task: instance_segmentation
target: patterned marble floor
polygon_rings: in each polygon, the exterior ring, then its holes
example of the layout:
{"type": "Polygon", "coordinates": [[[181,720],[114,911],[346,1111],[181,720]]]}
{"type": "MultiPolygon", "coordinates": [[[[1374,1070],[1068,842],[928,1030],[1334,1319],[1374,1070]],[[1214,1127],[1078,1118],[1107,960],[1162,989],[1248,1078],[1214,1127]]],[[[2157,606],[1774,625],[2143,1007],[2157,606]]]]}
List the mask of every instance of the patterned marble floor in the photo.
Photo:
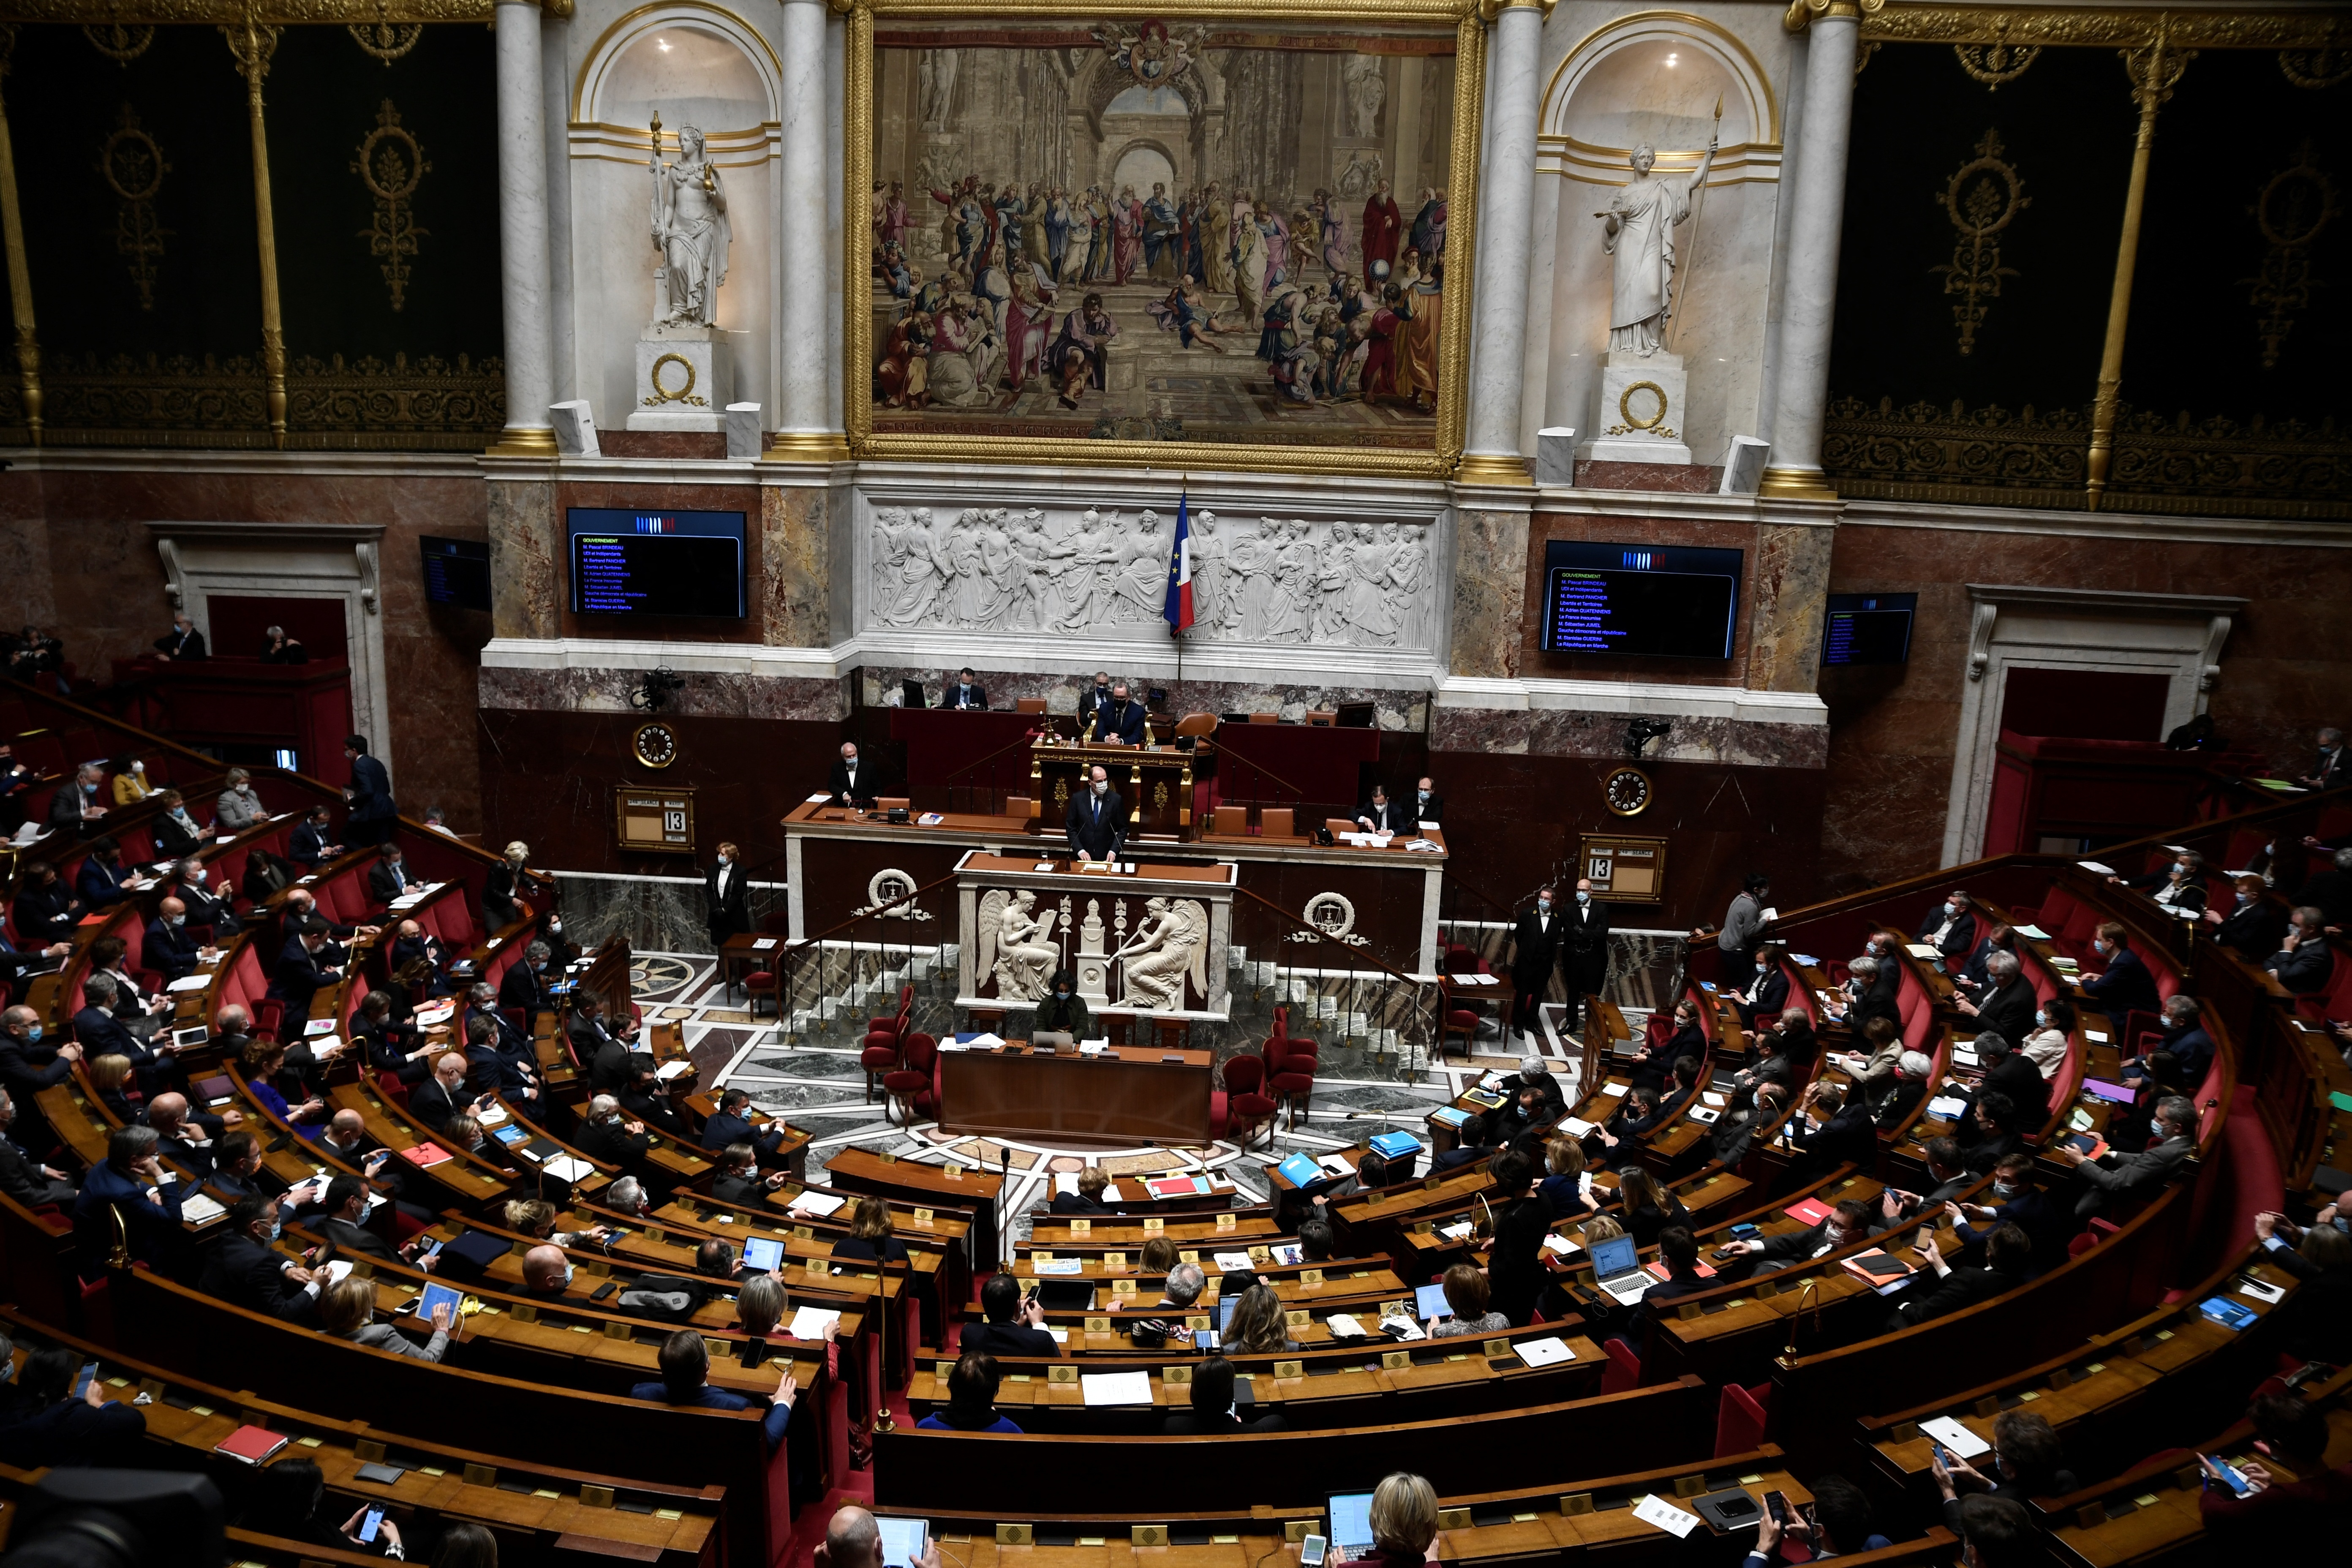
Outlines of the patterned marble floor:
{"type": "MultiPolygon", "coordinates": [[[[1245,1150],[1225,1141],[1205,1149],[1073,1149],[944,1133],[927,1121],[908,1129],[891,1123],[879,1087],[868,1096],[856,1047],[830,1030],[823,1036],[788,1035],[770,1017],[751,1018],[738,994],[721,993],[709,955],[648,952],[636,954],[636,995],[647,1019],[677,1021],[707,1083],[744,1087],[760,1108],[812,1133],[807,1174],[819,1182],[833,1152],[853,1145],[934,1163],[949,1161],[1003,1169],[1011,1180],[1002,1209],[1013,1239],[1026,1240],[1029,1212],[1051,1202],[1053,1176],[1095,1162],[1113,1173],[1197,1172],[1234,1184],[1236,1204],[1262,1203],[1269,1192],[1267,1171],[1291,1152],[1328,1152],[1390,1129],[1420,1131],[1428,1109],[1447,1102],[1488,1069],[1516,1068],[1520,1052],[1490,1034],[1477,1041],[1477,1055],[1430,1067],[1413,1082],[1389,1076],[1355,1076],[1365,1053],[1325,1051],[1330,1070],[1318,1078],[1312,1101],[1295,1131],[1283,1125],[1245,1150]]],[[[1560,1008],[1545,1007],[1540,1050],[1574,1096],[1579,1042],[1560,1032],[1560,1008]]],[[[1219,1041],[1219,1059],[1256,1043],[1219,1041]]]]}

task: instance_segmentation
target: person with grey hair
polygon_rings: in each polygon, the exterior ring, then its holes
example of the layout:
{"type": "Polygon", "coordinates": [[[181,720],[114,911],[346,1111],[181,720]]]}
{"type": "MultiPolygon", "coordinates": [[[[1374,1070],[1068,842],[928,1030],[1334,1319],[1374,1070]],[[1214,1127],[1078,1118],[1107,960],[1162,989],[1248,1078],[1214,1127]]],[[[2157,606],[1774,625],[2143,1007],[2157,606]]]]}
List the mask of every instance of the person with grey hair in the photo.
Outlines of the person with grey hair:
{"type": "Polygon", "coordinates": [[[2166,1183],[2195,1149],[2197,1117],[2194,1103],[2185,1096],[2167,1096],[2157,1104],[2151,1133],[2145,1148],[2137,1153],[2119,1156],[2110,1152],[2095,1160],[2071,1142],[2059,1142],[2051,1153],[2072,1167],[2080,1185],[2074,1208],[2077,1218],[2085,1220],[2109,1206],[2116,1197],[2151,1191],[2166,1183]]]}
{"type": "Polygon", "coordinates": [[[1873,1100],[1874,1127],[1881,1131],[1891,1131],[1902,1126],[1925,1097],[1932,1082],[1933,1060],[1927,1053],[1906,1048],[1897,1054],[1896,1066],[1873,1100]]]}
{"type": "Polygon", "coordinates": [[[268,814],[253,787],[249,772],[239,766],[228,770],[224,782],[225,787],[215,798],[215,825],[225,836],[239,833],[268,820],[268,814]]]}
{"type": "Polygon", "coordinates": [[[2313,790],[2332,789],[2352,781],[2352,764],[2347,764],[2343,729],[2333,726],[2320,728],[2316,734],[2316,760],[2311,771],[2300,776],[2297,782],[2313,790]]]}
{"type": "Polygon", "coordinates": [[[1899,1033],[1902,1020],[1899,1000],[1899,967],[1895,962],[1867,952],[1848,962],[1848,989],[1852,1001],[1843,1005],[1825,1002],[1824,1010],[1832,1020],[1844,1023],[1851,1030],[1861,1031],[1872,1017],[1885,1017],[1895,1023],[1899,1033]]]}
{"type": "Polygon", "coordinates": [[[1969,954],[1975,946],[1979,925],[1972,897],[1964,890],[1955,889],[1936,908],[1929,910],[1916,927],[1918,942],[1937,948],[1947,959],[1969,954]]]}
{"type": "Polygon", "coordinates": [[[1998,1033],[2011,1043],[2024,1038],[2031,1031],[2038,999],[2014,952],[1996,951],[1986,958],[1987,994],[1978,1003],[1962,997],[1955,1000],[1955,1007],[1965,1016],[1975,1018],[1982,1028],[1998,1033]]]}
{"type": "Polygon", "coordinates": [[[104,972],[88,973],[82,981],[83,1006],[73,1016],[75,1039],[89,1056],[120,1055],[127,1058],[137,1075],[142,1093],[150,1097],[172,1089],[185,1089],[186,1069],[172,1053],[159,1054],[149,1047],[140,1034],[152,1031],[152,1023],[142,1019],[140,1033],[121,1023],[112,1012],[120,989],[114,978],[104,972]]]}
{"type": "Polygon", "coordinates": [[[2335,961],[2328,945],[2326,915],[2318,906],[2305,905],[2294,909],[2281,950],[2265,960],[2263,966],[2288,991],[2297,995],[2315,994],[2326,991],[2331,984],[2335,961]]]}
{"type": "Polygon", "coordinates": [[[47,816],[48,826],[54,831],[83,838],[100,833],[109,808],[100,803],[98,792],[106,770],[97,763],[84,763],[78,767],[72,779],[58,785],[53,795],[47,816]]]}
{"type": "Polygon", "coordinates": [[[282,626],[274,625],[266,628],[263,647],[259,657],[263,663],[292,665],[308,663],[309,659],[307,650],[300,639],[289,636],[282,626]]]}
{"type": "Polygon", "coordinates": [[[594,1160],[620,1167],[633,1177],[642,1178],[650,1144],[644,1123],[625,1118],[617,1098],[608,1092],[593,1094],[574,1139],[575,1146],[594,1160]]]}
{"type": "Polygon", "coordinates": [[[499,987],[499,1005],[517,1030],[527,1036],[531,1032],[538,1014],[555,1005],[547,988],[555,977],[549,973],[552,952],[546,941],[534,939],[526,946],[521,962],[509,965],[499,987]]]}
{"type": "Polygon", "coordinates": [[[82,1279],[97,1279],[121,1257],[154,1265],[164,1261],[176,1248],[181,1234],[183,1200],[192,1186],[169,1180],[162,1170],[159,1136],[152,1128],[135,1124],[114,1128],[109,1140],[107,1159],[88,1173],[75,1205],[75,1237],[82,1279]]]}
{"type": "Polygon", "coordinates": [[[78,1187],[69,1173],[35,1161],[6,1136],[16,1116],[15,1100],[4,1089],[0,1089],[0,1193],[28,1209],[72,1203],[78,1196],[78,1187]]]}
{"type": "Polygon", "coordinates": [[[2163,1038],[2158,1045],[2121,1064],[2120,1077],[2127,1083],[2148,1076],[2148,1058],[2159,1050],[2172,1055],[2177,1082],[2190,1087],[2203,1082],[2215,1053],[2215,1043],[2201,1025],[2202,1006],[2184,991],[2167,999],[2161,1011],[2163,1038]]]}
{"type": "Polygon", "coordinates": [[[1163,1294],[1157,1305],[1180,1309],[1189,1308],[1197,1301],[1205,1286],[1205,1271],[1197,1262],[1180,1262],[1168,1270],[1163,1288],[1163,1294]]]}
{"type": "Polygon", "coordinates": [[[642,1183],[636,1176],[625,1174],[614,1181],[606,1190],[603,1205],[615,1213],[639,1218],[650,1218],[652,1207],[642,1183]]]}
{"type": "Polygon", "coordinates": [[[2039,1127],[2048,1114],[2049,1086],[2037,1066],[2005,1036],[1989,1030],[1980,1032],[1971,1043],[1983,1076],[1972,1092],[1957,1079],[1947,1079],[1947,1089],[1956,1091],[1965,1106],[1958,1120],[1967,1121],[1967,1109],[1987,1091],[2003,1094],[2016,1110],[2021,1126],[2039,1127]]]}

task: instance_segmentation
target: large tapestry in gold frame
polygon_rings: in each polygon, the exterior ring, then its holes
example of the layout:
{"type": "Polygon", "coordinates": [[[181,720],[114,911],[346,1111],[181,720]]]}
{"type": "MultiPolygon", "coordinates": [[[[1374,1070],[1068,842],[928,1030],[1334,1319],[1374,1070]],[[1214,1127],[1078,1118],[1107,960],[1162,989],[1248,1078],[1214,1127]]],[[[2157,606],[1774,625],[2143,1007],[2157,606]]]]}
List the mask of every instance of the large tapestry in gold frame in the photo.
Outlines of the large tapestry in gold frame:
{"type": "MultiPolygon", "coordinates": [[[[1365,8],[1317,0],[1221,4],[997,4],[969,0],[882,0],[850,10],[845,132],[846,175],[845,371],[845,422],[852,451],[859,458],[1003,460],[1347,472],[1390,476],[1438,476],[1452,472],[1462,447],[1485,38],[1475,0],[1405,0],[1381,7],[1377,24],[1367,25],[1365,8]],[[1433,330],[1424,327],[1426,341],[1390,351],[1400,367],[1410,351],[1419,374],[1373,368],[1378,404],[1368,412],[1358,387],[1328,400],[1307,375],[1312,403],[1286,395],[1275,366],[1287,370],[1290,389],[1301,384],[1300,363],[1316,353],[1308,332],[1308,354],[1272,363],[1257,357],[1264,320],[1244,320],[1239,294],[1225,295],[1216,334],[1163,327],[1149,306],[1166,306],[1177,280],[1154,274],[1139,255],[1115,315],[1122,336],[1149,342],[1160,357],[1191,340],[1230,351],[1194,348],[1183,379],[1192,387],[1211,381],[1229,398],[1245,397],[1253,406],[1244,420],[1186,423],[1177,398],[1123,398],[1116,407],[1090,363],[1077,387],[1060,378],[1050,353],[1089,291],[1083,278],[1049,278],[1061,285],[1043,343],[1033,331],[1027,345],[1045,372],[1026,377],[1026,389],[1006,386],[1013,327],[1036,314],[1003,299],[973,300],[972,321],[988,311],[1005,350],[975,383],[992,374],[995,394],[972,406],[933,412],[888,407],[890,386],[874,374],[901,319],[920,301],[919,292],[901,298],[877,273],[877,213],[894,180],[903,181],[901,234],[919,228],[944,250],[957,250],[954,215],[914,177],[944,172],[937,165],[883,168],[877,151],[882,72],[893,67],[908,81],[895,89],[902,98],[919,90],[940,93],[936,68],[924,71],[919,59],[930,37],[950,40],[929,47],[1026,55],[1045,47],[1089,68],[1088,76],[1121,72],[1120,88],[1162,86],[1182,97],[1191,85],[1168,69],[1179,44],[1206,62],[1238,54],[1311,50],[1328,57],[1342,37],[1363,41],[1342,58],[1398,53],[1413,59],[1442,57],[1451,67],[1451,81],[1435,117],[1444,157],[1416,165],[1437,175],[1423,183],[1443,194],[1443,269],[1433,330]],[[1067,407],[1061,394],[1073,389],[1078,407],[1067,407]],[[1397,378],[1405,382],[1401,395],[1386,390],[1397,378]],[[1022,405],[1046,404],[1043,417],[1022,405]]],[[[1349,198],[1328,171],[1301,167],[1289,171],[1299,190],[1274,192],[1274,226],[1280,231],[1300,200],[1326,188],[1352,237],[1367,197],[1349,198]]],[[[1399,273],[1407,239],[1426,205],[1420,188],[1397,180],[1399,273]]],[[[1098,139],[1084,154],[1103,158],[1103,105],[1090,101],[1108,83],[1097,81],[1066,118],[1098,139]]],[[[1381,115],[1361,88],[1354,102],[1343,93],[1325,110],[1351,130],[1381,115]]],[[[1210,159],[1178,157],[1205,182],[1215,179],[1227,197],[1241,183],[1210,159]]],[[[983,216],[980,244],[949,258],[961,261],[1008,237],[983,216]]],[[[1399,320],[1355,328],[1370,338],[1398,335],[1409,314],[1391,310],[1399,320]]],[[[1026,178],[955,166],[955,178],[1007,179],[1025,197],[1026,178]]],[[[1319,246],[1312,248],[1308,276],[1328,290],[1330,272],[1319,246]]],[[[935,285],[937,256],[914,258],[935,285]]],[[[1359,237],[1339,252],[1362,263],[1359,237]]],[[[1411,307],[1413,284],[1405,279],[1399,302],[1411,307]]],[[[942,364],[967,399],[960,370],[942,364]]],[[[911,357],[900,331],[900,362],[911,357]]],[[[1355,313],[1376,318],[1378,305],[1355,313]]]]}

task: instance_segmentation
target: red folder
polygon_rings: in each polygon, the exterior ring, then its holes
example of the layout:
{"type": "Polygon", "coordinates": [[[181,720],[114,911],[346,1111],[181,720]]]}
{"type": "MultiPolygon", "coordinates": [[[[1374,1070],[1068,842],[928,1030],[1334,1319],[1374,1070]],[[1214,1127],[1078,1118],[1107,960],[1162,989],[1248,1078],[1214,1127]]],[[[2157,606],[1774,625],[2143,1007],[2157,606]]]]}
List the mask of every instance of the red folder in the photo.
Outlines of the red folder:
{"type": "Polygon", "coordinates": [[[1816,1198],[1808,1198],[1782,1211],[1789,1217],[1794,1219],[1808,1226],[1818,1225],[1830,1217],[1832,1212],[1832,1208],[1816,1198]]]}
{"type": "MultiPolygon", "coordinates": [[[[1646,1270],[1664,1281],[1671,1277],[1668,1266],[1662,1259],[1645,1265],[1646,1270]]],[[[1699,1278],[1712,1278],[1717,1272],[1703,1259],[1694,1265],[1699,1278]]]]}
{"type": "Polygon", "coordinates": [[[415,1145],[401,1152],[402,1156],[420,1167],[427,1167],[447,1161],[453,1157],[448,1152],[428,1142],[415,1145]]]}
{"type": "Polygon", "coordinates": [[[245,1463],[257,1467],[266,1462],[288,1445],[289,1438],[257,1426],[245,1425],[215,1447],[216,1451],[245,1463]]]}

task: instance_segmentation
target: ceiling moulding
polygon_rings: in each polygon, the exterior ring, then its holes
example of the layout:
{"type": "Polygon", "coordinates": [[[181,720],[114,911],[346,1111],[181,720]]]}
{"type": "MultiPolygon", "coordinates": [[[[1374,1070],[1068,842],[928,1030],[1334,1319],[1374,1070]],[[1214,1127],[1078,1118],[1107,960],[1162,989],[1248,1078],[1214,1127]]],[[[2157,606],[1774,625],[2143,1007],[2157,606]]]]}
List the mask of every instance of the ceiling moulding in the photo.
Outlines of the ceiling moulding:
{"type": "Polygon", "coordinates": [[[2326,46],[2342,30],[2342,10],[2315,5],[2281,6],[2271,9],[1969,5],[1890,1],[1878,9],[1864,9],[1859,32],[1862,41],[2068,47],[2143,47],[2163,29],[2168,48],[2296,48],[2326,46]]]}
{"type": "MultiPolygon", "coordinates": [[[[490,22],[497,0],[260,0],[249,5],[246,0],[10,0],[1,10],[13,23],[106,26],[198,25],[241,26],[249,21],[261,26],[352,25],[490,22]]],[[[552,16],[570,17],[574,0],[541,0],[541,8],[552,16]]]]}

